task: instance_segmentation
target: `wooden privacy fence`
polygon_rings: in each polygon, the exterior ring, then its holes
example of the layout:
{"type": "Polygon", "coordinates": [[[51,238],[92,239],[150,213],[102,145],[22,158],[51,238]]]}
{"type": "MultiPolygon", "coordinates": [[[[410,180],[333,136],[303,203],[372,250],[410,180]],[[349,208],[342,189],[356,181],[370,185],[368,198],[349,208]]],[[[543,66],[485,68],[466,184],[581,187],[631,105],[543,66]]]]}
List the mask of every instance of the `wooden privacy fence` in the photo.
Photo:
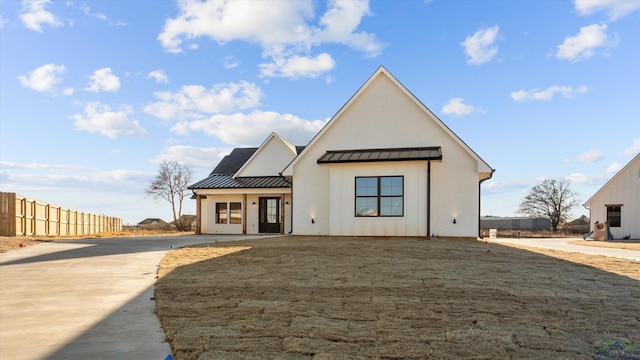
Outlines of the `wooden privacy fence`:
{"type": "Polygon", "coordinates": [[[72,210],[20,196],[13,193],[0,192],[1,210],[0,236],[70,236],[85,235],[122,230],[122,219],[72,210]]]}

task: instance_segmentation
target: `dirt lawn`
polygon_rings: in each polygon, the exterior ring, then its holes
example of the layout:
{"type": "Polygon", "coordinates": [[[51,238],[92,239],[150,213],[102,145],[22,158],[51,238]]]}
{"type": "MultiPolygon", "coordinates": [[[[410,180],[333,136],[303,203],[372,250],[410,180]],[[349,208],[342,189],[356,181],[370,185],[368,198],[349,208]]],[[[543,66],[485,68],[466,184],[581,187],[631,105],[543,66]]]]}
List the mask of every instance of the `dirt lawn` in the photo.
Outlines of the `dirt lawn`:
{"type": "Polygon", "coordinates": [[[284,237],[280,238],[214,244],[173,250],[161,261],[156,288],[156,311],[177,359],[397,359],[401,358],[472,359],[594,359],[594,350],[611,341],[621,341],[640,349],[640,262],[562,252],[539,253],[483,241],[401,238],[284,237]]]}

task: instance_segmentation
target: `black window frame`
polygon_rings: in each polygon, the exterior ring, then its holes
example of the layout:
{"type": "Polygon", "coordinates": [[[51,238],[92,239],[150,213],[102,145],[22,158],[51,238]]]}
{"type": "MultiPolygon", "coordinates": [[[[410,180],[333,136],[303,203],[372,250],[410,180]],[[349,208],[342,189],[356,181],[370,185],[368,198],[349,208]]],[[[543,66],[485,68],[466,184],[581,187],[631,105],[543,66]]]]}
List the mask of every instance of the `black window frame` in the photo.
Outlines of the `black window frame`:
{"type": "Polygon", "coordinates": [[[242,206],[242,202],[215,202],[215,224],[242,224],[243,219],[242,206]]]}
{"type": "Polygon", "coordinates": [[[606,212],[607,222],[609,227],[621,227],[621,221],[622,205],[605,205],[607,209],[606,208],[606,212]]]}
{"type": "Polygon", "coordinates": [[[228,203],[226,202],[216,202],[215,204],[216,224],[227,224],[228,222],[228,203]],[[224,217],[224,222],[223,220],[224,217]]]}
{"type": "Polygon", "coordinates": [[[376,218],[380,217],[399,218],[404,217],[404,206],[405,202],[404,179],[404,175],[386,175],[384,176],[356,176],[354,180],[354,216],[358,218],[376,218]],[[382,192],[382,178],[401,178],[401,194],[383,195],[382,192]],[[395,198],[400,198],[401,202],[400,210],[400,214],[396,215],[390,214],[388,215],[382,214],[382,199],[392,199],[395,198]],[[376,179],[376,195],[358,195],[358,179],[376,179]],[[358,199],[375,199],[376,204],[375,215],[364,215],[358,213],[358,199]]]}

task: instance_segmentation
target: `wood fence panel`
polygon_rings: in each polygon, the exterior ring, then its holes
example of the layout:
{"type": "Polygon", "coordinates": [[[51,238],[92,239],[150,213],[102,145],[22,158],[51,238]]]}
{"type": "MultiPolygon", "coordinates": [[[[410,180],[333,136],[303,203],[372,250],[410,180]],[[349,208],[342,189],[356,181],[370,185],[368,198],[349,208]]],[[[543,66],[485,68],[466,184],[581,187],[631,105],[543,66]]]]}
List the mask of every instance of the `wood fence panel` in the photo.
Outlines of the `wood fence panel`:
{"type": "Polygon", "coordinates": [[[11,193],[0,192],[0,236],[55,236],[86,235],[112,231],[122,231],[122,219],[104,215],[92,214],[64,208],[51,204],[30,199],[11,193]]]}

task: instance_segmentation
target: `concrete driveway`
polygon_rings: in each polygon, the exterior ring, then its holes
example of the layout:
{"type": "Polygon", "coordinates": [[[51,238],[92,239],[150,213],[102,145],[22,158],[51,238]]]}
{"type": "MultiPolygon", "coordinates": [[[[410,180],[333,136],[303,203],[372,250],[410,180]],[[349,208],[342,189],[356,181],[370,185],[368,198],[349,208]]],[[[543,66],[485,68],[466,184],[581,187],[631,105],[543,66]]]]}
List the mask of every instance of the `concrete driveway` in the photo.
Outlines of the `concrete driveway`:
{"type": "Polygon", "coordinates": [[[90,239],[50,242],[0,254],[0,358],[4,360],[55,359],[136,359],[163,360],[172,351],[164,339],[164,333],[154,312],[155,303],[153,297],[157,266],[172,245],[176,248],[192,244],[257,238],[250,236],[189,236],[90,239]]]}
{"type": "Polygon", "coordinates": [[[557,250],[582,253],[592,255],[598,255],[614,257],[640,261],[640,251],[613,248],[595,247],[571,244],[569,243],[576,240],[582,240],[582,238],[522,238],[518,239],[514,238],[504,238],[490,239],[486,238],[487,241],[498,243],[509,243],[527,246],[557,250]]]}

